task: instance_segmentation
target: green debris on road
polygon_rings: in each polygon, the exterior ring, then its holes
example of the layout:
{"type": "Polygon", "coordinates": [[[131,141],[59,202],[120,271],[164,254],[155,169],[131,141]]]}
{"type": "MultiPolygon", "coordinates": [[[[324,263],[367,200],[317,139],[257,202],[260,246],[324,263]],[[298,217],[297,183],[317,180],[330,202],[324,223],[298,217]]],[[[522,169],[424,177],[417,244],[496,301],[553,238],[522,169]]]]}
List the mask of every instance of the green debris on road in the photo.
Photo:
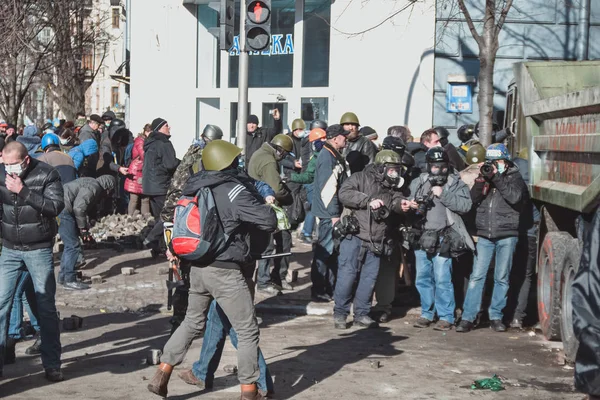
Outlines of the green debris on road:
{"type": "Polygon", "coordinates": [[[471,384],[471,389],[477,389],[486,390],[488,389],[495,392],[505,390],[505,388],[503,387],[501,379],[496,375],[492,377],[479,380],[475,381],[471,384]]]}

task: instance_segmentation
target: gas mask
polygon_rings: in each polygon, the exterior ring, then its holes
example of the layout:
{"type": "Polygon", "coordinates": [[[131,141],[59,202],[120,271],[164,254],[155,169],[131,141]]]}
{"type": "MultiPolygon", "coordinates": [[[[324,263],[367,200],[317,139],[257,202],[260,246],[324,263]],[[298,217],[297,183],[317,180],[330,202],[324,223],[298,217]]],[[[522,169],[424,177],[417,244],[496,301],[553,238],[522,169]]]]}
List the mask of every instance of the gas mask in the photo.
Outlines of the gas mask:
{"type": "Polygon", "coordinates": [[[449,167],[447,163],[435,163],[427,165],[427,171],[429,175],[428,181],[434,186],[443,186],[447,182],[449,173],[449,167]]]}
{"type": "Polygon", "coordinates": [[[275,153],[276,153],[275,157],[277,161],[280,161],[283,160],[287,155],[289,153],[278,146],[276,146],[275,149],[275,153]]]}
{"type": "Polygon", "coordinates": [[[5,166],[5,170],[7,175],[21,176],[25,170],[26,169],[25,162],[24,160],[23,162],[22,162],[18,164],[6,164],[5,166]]]}
{"type": "Polygon", "coordinates": [[[325,142],[321,140],[319,140],[312,142],[312,144],[311,144],[313,152],[320,152],[325,142]]]}
{"type": "Polygon", "coordinates": [[[392,187],[396,188],[400,188],[403,184],[404,180],[402,176],[402,166],[400,165],[389,164],[389,165],[384,166],[383,173],[385,182],[392,187]]]}

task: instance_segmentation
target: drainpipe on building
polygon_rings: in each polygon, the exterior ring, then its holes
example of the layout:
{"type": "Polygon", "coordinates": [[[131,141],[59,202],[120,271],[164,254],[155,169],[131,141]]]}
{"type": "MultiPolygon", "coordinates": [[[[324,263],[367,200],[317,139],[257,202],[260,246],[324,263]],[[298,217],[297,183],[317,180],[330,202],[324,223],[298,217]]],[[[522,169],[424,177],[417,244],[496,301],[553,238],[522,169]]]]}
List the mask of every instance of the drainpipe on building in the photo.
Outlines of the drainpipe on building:
{"type": "Polygon", "coordinates": [[[581,4],[578,27],[579,29],[579,35],[577,49],[577,60],[581,61],[588,59],[588,50],[590,23],[590,8],[591,0],[580,0],[581,4]]]}

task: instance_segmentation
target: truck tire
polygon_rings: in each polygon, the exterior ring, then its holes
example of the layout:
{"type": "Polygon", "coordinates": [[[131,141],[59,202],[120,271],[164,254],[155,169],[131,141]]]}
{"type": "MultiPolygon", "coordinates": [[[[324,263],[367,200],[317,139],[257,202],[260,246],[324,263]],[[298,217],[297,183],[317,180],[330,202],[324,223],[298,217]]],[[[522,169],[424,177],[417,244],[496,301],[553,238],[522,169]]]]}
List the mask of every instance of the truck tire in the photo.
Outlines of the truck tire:
{"type": "Polygon", "coordinates": [[[538,312],[541,329],[546,339],[551,340],[561,340],[561,335],[560,327],[561,321],[561,277],[566,256],[573,240],[572,236],[564,232],[549,232],[544,238],[539,255],[538,262],[538,312]]]}
{"type": "Polygon", "coordinates": [[[574,363],[579,343],[573,331],[573,318],[572,295],[572,284],[580,264],[581,252],[578,240],[573,238],[571,247],[568,249],[564,264],[563,270],[561,276],[562,295],[561,318],[561,335],[563,343],[565,358],[569,363],[574,363]]]}

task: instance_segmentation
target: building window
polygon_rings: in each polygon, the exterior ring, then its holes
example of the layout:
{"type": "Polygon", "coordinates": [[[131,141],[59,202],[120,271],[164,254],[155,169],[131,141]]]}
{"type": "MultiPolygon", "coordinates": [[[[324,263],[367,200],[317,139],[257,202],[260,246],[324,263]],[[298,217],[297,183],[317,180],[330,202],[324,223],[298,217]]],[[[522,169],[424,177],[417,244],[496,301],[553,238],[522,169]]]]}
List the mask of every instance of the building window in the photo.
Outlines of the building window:
{"type": "Polygon", "coordinates": [[[119,87],[115,87],[117,86],[111,88],[111,107],[117,107],[119,104],[119,87]]]}
{"type": "Polygon", "coordinates": [[[214,34],[215,30],[219,30],[219,13],[207,4],[200,4],[197,9],[198,30],[197,31],[197,69],[196,88],[220,88],[220,51],[218,39],[214,34]]]}
{"type": "Polygon", "coordinates": [[[120,12],[119,8],[112,8],[112,28],[116,28],[117,29],[119,28],[120,20],[120,12]]]}
{"type": "Polygon", "coordinates": [[[328,121],[328,98],[314,98],[301,98],[301,117],[305,122],[308,127],[311,122],[317,119],[325,121],[328,121]]]}
{"type": "Polygon", "coordinates": [[[82,68],[85,70],[90,70],[90,71],[94,69],[93,50],[90,48],[85,48],[83,49],[82,60],[82,68]]]}
{"type": "Polygon", "coordinates": [[[304,27],[302,71],[302,87],[327,87],[329,83],[330,34],[331,5],[331,1],[327,0],[305,0],[303,17],[304,27]]]}
{"type": "MultiPolygon", "coordinates": [[[[249,59],[249,87],[263,88],[274,87],[292,87],[293,81],[293,70],[294,42],[293,37],[295,18],[295,2],[280,0],[272,0],[271,5],[271,42],[270,47],[260,52],[251,52],[249,59]]],[[[229,87],[238,87],[239,53],[240,46],[239,39],[239,2],[236,2],[236,15],[234,44],[229,53],[229,87]]]]}

